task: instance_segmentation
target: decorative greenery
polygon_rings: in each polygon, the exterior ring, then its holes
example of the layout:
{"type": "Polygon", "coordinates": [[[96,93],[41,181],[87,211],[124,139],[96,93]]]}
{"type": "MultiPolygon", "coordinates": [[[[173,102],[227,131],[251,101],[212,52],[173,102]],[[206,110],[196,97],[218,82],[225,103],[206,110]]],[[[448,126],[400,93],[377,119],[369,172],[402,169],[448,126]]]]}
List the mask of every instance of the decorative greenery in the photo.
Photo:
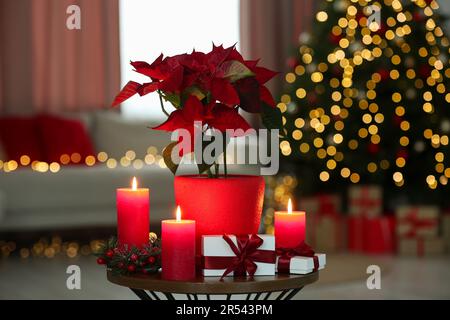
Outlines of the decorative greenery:
{"type": "Polygon", "coordinates": [[[135,246],[129,247],[126,245],[120,245],[115,237],[111,237],[99,250],[96,254],[97,258],[97,263],[101,265],[106,265],[108,269],[111,269],[113,273],[124,275],[137,274],[135,273],[148,274],[158,272],[161,266],[161,250],[160,241],[154,233],[150,233],[149,243],[141,248],[135,246]]]}

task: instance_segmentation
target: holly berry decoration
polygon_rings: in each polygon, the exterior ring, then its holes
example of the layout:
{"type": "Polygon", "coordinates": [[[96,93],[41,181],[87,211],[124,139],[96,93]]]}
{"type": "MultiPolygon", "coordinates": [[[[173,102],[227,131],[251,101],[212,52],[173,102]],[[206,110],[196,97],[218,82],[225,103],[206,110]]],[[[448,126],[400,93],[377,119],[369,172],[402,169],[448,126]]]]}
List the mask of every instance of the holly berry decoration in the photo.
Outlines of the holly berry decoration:
{"type": "Polygon", "coordinates": [[[107,257],[112,258],[114,254],[114,251],[110,249],[110,250],[107,251],[106,254],[107,257]]]}
{"type": "Polygon", "coordinates": [[[155,234],[149,237],[149,243],[141,247],[123,245],[119,245],[116,238],[114,236],[106,242],[97,253],[97,263],[100,265],[106,265],[106,267],[114,273],[119,274],[133,274],[137,273],[146,274],[157,273],[161,266],[161,258],[160,260],[161,250],[160,241],[155,234]]]}

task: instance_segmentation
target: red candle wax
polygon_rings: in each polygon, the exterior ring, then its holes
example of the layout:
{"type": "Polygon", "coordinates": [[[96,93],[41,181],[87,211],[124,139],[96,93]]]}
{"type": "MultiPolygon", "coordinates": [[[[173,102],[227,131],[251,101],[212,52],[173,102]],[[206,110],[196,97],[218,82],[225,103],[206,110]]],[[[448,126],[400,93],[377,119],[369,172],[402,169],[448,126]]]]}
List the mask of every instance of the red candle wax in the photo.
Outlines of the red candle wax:
{"type": "Polygon", "coordinates": [[[292,211],[292,204],[289,198],[288,211],[275,211],[275,239],[277,248],[293,248],[297,246],[305,240],[305,212],[301,211],[292,211]]]}
{"type": "Polygon", "coordinates": [[[149,231],[149,188],[137,188],[136,178],[133,178],[132,188],[121,188],[117,189],[117,212],[118,234],[118,238],[119,244],[131,246],[142,246],[148,243],[149,231]]]}
{"type": "Polygon", "coordinates": [[[162,240],[161,254],[162,278],[168,280],[190,280],[195,278],[195,220],[181,220],[181,212],[179,206],[177,209],[177,220],[162,220],[162,240]]]}

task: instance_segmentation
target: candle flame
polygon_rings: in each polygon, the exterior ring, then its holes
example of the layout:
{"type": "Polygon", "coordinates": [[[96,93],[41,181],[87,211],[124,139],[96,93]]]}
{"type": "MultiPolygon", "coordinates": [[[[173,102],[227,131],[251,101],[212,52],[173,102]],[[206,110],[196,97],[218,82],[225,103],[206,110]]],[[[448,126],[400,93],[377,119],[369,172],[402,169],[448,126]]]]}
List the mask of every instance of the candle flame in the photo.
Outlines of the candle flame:
{"type": "Polygon", "coordinates": [[[137,190],[137,181],[136,177],[133,177],[132,184],[132,190],[135,191],[137,190]]]}
{"type": "Polygon", "coordinates": [[[181,221],[181,211],[180,206],[177,206],[176,213],[176,218],[177,222],[181,221]]]}
{"type": "Polygon", "coordinates": [[[288,214],[292,214],[292,202],[290,198],[289,197],[287,208],[288,214]]]}

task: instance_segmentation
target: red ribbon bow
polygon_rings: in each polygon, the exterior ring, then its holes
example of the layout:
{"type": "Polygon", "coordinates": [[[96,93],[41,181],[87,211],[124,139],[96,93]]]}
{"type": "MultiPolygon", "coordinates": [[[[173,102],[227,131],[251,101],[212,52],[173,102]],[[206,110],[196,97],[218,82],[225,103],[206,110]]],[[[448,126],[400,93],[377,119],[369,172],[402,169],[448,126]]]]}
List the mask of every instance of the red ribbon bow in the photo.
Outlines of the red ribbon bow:
{"type": "Polygon", "coordinates": [[[291,248],[277,248],[276,250],[277,256],[279,256],[277,267],[279,273],[290,273],[290,262],[293,256],[294,257],[296,256],[313,257],[314,267],[313,271],[316,271],[319,267],[319,263],[318,258],[315,254],[314,250],[307,244],[303,240],[297,247],[291,248]]]}
{"type": "Polygon", "coordinates": [[[358,208],[360,211],[362,215],[367,215],[368,211],[377,207],[381,204],[381,199],[377,198],[372,198],[374,197],[370,195],[370,189],[367,187],[361,187],[361,190],[358,198],[352,198],[350,201],[350,205],[358,208]]]}
{"type": "Polygon", "coordinates": [[[419,208],[415,208],[404,217],[402,219],[401,217],[399,222],[402,224],[406,224],[410,226],[410,230],[405,234],[405,237],[409,238],[413,238],[417,236],[417,231],[420,229],[432,228],[436,227],[437,223],[437,219],[435,218],[431,218],[419,217],[419,208]]]}
{"type": "Polygon", "coordinates": [[[227,242],[235,255],[234,257],[214,256],[206,256],[202,257],[202,264],[204,269],[225,269],[223,274],[221,280],[233,271],[234,276],[247,276],[245,275],[253,276],[257,270],[257,266],[255,262],[270,263],[276,263],[276,256],[275,251],[257,249],[263,244],[263,240],[255,234],[251,235],[236,235],[237,243],[237,247],[228,235],[223,235],[223,239],[227,242]]]}

